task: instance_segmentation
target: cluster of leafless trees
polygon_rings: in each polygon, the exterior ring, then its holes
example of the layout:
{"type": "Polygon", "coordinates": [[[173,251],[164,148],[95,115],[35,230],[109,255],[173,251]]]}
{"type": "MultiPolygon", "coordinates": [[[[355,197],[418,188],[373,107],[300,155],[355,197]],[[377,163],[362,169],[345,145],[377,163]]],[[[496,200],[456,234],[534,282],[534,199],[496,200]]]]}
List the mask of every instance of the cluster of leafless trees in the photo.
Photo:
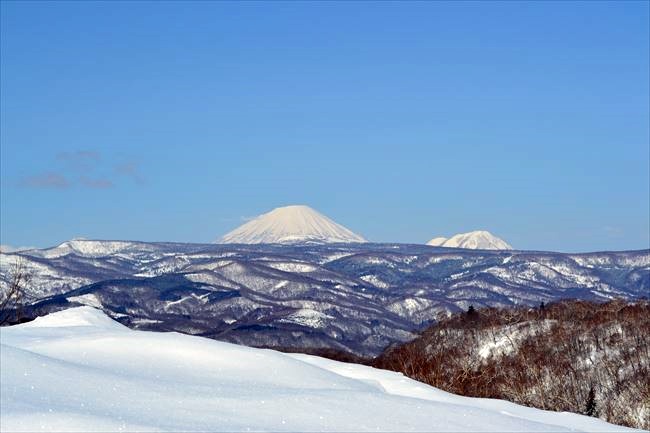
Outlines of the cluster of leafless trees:
{"type": "Polygon", "coordinates": [[[0,326],[11,325],[11,324],[20,323],[23,317],[23,307],[30,299],[28,287],[30,280],[30,274],[26,269],[24,263],[17,255],[7,272],[7,279],[0,287],[0,326]]]}
{"type": "Polygon", "coordinates": [[[565,301],[537,308],[485,309],[456,315],[433,326],[412,342],[390,349],[374,361],[375,366],[402,372],[412,378],[454,393],[471,396],[504,399],[525,405],[550,410],[575,412],[598,417],[612,423],[650,430],[650,301],[631,302],[615,301],[600,304],[578,301],[565,301]]]}

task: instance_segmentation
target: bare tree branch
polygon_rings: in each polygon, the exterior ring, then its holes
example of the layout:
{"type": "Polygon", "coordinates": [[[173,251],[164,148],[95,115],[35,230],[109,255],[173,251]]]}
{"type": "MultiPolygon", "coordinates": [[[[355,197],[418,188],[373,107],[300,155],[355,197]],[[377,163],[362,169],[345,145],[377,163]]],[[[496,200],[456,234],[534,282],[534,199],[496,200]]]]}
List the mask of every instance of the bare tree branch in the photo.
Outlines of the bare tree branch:
{"type": "Polygon", "coordinates": [[[8,273],[8,284],[5,290],[0,290],[0,326],[7,325],[19,321],[22,315],[24,305],[27,303],[29,297],[27,292],[27,288],[31,280],[31,276],[27,271],[26,267],[23,260],[20,256],[17,256],[8,273]]]}

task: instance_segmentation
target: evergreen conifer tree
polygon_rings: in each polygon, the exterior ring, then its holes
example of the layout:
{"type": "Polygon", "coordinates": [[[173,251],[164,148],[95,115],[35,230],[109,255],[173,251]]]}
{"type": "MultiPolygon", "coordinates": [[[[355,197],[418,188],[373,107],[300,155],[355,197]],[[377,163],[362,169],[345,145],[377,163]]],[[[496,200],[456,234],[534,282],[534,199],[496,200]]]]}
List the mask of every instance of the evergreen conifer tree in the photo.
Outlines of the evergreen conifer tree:
{"type": "Polygon", "coordinates": [[[597,416],[597,413],[595,397],[595,391],[593,385],[590,388],[589,395],[588,393],[587,401],[584,414],[588,416],[597,416]]]}

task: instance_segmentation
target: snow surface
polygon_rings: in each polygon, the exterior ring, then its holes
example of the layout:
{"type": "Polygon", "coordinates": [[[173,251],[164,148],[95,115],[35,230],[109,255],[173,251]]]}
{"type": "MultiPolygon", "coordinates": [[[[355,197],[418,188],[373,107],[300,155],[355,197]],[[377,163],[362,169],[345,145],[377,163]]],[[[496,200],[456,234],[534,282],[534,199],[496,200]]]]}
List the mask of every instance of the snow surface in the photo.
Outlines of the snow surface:
{"type": "Polygon", "coordinates": [[[506,242],[487,231],[482,230],[478,231],[456,234],[450,238],[438,237],[431,239],[426,245],[437,246],[456,248],[476,249],[499,250],[512,250],[513,248],[506,242]]]}
{"type": "Polygon", "coordinates": [[[86,294],[82,295],[68,297],[65,299],[69,302],[76,302],[82,305],[85,305],[100,309],[104,306],[95,294],[86,294]]]}
{"type": "Polygon", "coordinates": [[[295,323],[316,328],[323,328],[329,320],[334,319],[334,317],[316,310],[303,308],[292,313],[285,318],[280,320],[280,322],[295,323]]]}
{"type": "Polygon", "coordinates": [[[85,306],[54,313],[32,322],[0,329],[1,355],[0,431],[441,431],[627,431],[631,430],[581,415],[543,411],[496,400],[460,397],[409,379],[397,373],[300,354],[284,354],[276,351],[250,348],[182,334],[133,331],[119,324],[92,307],[85,306]]]}
{"type": "Polygon", "coordinates": [[[309,207],[302,205],[292,205],[294,206],[279,207],[248,222],[223,236],[219,242],[224,243],[256,244],[261,243],[302,243],[306,242],[319,243],[352,243],[367,242],[364,238],[356,234],[309,207]]]}
{"type": "Polygon", "coordinates": [[[511,325],[507,325],[500,328],[495,328],[490,330],[490,338],[483,339],[478,350],[479,356],[484,359],[492,356],[497,357],[513,353],[518,349],[522,341],[536,334],[545,332],[549,332],[550,329],[557,321],[548,319],[536,323],[524,322],[511,325]]]}

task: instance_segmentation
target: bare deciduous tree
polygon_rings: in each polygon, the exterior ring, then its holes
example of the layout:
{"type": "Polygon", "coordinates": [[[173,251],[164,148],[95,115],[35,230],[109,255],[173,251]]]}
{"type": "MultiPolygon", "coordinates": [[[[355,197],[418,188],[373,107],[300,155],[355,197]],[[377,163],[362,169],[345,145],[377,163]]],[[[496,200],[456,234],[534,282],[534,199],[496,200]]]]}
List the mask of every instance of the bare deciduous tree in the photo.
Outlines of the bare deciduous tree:
{"type": "Polygon", "coordinates": [[[32,276],[28,273],[24,263],[20,256],[16,256],[15,260],[8,272],[7,285],[5,289],[0,289],[0,326],[11,324],[19,321],[22,315],[22,310],[29,297],[27,292],[27,288],[32,276]]]}

